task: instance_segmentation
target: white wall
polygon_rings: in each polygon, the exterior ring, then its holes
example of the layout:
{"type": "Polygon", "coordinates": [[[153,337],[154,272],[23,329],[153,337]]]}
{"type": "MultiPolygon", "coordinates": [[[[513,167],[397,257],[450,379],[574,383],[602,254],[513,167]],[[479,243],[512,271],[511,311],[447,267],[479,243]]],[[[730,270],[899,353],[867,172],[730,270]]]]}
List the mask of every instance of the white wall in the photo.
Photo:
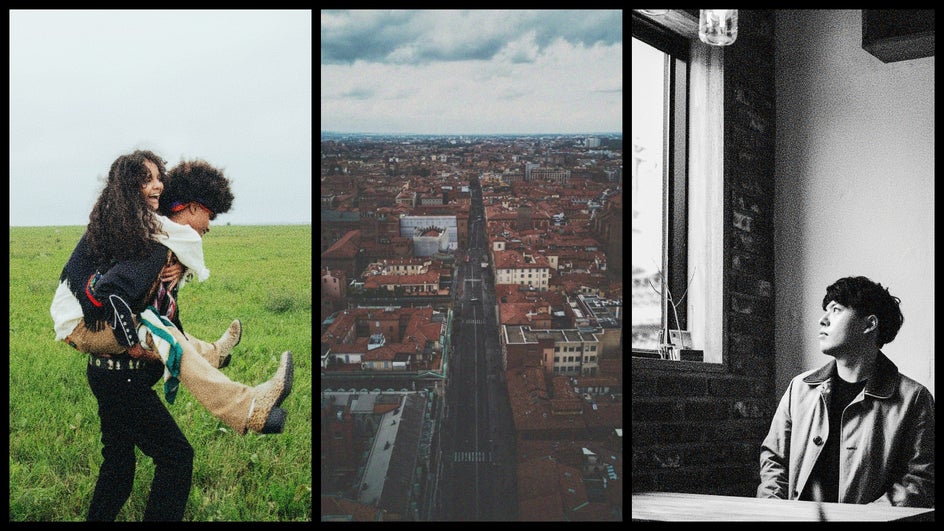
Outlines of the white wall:
{"type": "Polygon", "coordinates": [[[821,366],[831,359],[819,351],[816,336],[826,287],[840,277],[862,275],[880,283],[901,299],[905,322],[896,339],[881,349],[907,375],[934,391],[934,57],[885,64],[861,48],[861,10],[798,11],[778,10],[776,25],[776,154],[775,241],[777,396],[782,394],[791,378],[805,370],[821,366]]]}

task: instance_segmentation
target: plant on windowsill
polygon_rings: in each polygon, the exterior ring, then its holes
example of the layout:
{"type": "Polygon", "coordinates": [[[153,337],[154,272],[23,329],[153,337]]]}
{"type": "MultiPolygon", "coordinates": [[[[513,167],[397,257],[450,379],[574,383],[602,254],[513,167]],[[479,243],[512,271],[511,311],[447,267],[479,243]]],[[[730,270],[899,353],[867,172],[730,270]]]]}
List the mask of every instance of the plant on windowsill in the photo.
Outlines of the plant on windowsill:
{"type": "Polygon", "coordinates": [[[702,351],[692,350],[691,331],[682,330],[678,316],[677,309],[684,300],[694,278],[694,267],[692,275],[687,284],[685,291],[679,300],[675,301],[661,268],[658,273],[661,278],[665,294],[656,289],[652,282],[648,281],[651,288],[671,305],[676,324],[676,329],[670,329],[670,322],[666,317],[664,329],[660,331],[659,346],[660,358],[675,361],[679,361],[686,357],[699,361],[703,360],[702,351]]]}

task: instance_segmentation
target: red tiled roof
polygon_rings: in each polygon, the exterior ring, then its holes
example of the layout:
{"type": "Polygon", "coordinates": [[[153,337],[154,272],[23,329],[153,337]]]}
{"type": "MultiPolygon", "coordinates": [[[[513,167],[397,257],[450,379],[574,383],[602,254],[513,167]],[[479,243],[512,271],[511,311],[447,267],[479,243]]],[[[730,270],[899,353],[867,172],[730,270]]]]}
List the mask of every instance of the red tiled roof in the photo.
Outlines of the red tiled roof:
{"type": "MultiPolygon", "coordinates": [[[[520,521],[530,522],[531,521],[564,521],[564,514],[561,506],[559,493],[553,492],[544,496],[521,499],[519,494],[518,513],[520,521]]],[[[522,485],[519,479],[519,493],[527,487],[522,485]]]]}
{"type": "Polygon", "coordinates": [[[381,275],[372,275],[367,278],[378,285],[418,285],[433,284],[438,286],[440,278],[440,273],[431,271],[426,273],[416,274],[407,274],[399,275],[395,274],[381,275]]]}
{"type": "Polygon", "coordinates": [[[361,232],[360,230],[354,230],[348,232],[340,239],[321,254],[321,258],[353,258],[358,253],[359,247],[359,243],[361,232]]]}
{"type": "Polygon", "coordinates": [[[368,351],[362,358],[364,362],[387,361],[393,361],[396,354],[395,350],[387,345],[368,351]]]}
{"type": "Polygon", "coordinates": [[[524,256],[519,251],[507,250],[505,251],[493,251],[496,269],[544,268],[550,267],[546,258],[540,254],[531,254],[533,261],[529,263],[525,262],[524,256]]]}
{"type": "Polygon", "coordinates": [[[393,361],[397,355],[405,353],[412,354],[423,352],[427,342],[438,342],[442,323],[432,322],[433,308],[400,308],[391,313],[375,308],[354,308],[341,312],[321,337],[321,341],[331,346],[332,353],[362,353],[364,361],[393,361]],[[384,346],[368,351],[368,337],[357,337],[350,343],[339,343],[343,337],[350,337],[358,321],[370,320],[371,314],[374,320],[381,319],[385,321],[407,319],[407,325],[401,341],[396,343],[387,342],[384,346]],[[382,313],[382,317],[375,314],[382,313]]]}
{"type": "Polygon", "coordinates": [[[327,495],[321,495],[321,515],[323,518],[351,516],[352,521],[382,521],[382,513],[378,508],[369,506],[355,501],[335,496],[327,495]]]}
{"type": "Polygon", "coordinates": [[[533,324],[537,321],[550,321],[550,314],[546,311],[548,306],[527,302],[519,302],[517,303],[500,303],[499,305],[501,324],[510,325],[526,325],[533,324]],[[545,312],[539,312],[542,306],[545,312]]]}

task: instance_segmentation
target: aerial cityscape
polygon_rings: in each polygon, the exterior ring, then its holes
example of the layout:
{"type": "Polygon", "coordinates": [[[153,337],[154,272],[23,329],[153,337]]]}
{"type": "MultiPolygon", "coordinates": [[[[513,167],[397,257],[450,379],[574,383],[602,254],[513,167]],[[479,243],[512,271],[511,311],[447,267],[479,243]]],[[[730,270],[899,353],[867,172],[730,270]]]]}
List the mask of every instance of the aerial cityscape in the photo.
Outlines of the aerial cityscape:
{"type": "Polygon", "coordinates": [[[321,147],[321,450],[322,518],[380,520],[620,520],[622,512],[622,139],[621,134],[521,136],[385,136],[323,133],[321,147]]]}
{"type": "Polygon", "coordinates": [[[618,10],[326,10],[321,12],[320,456],[321,521],[623,521],[622,266],[622,12],[618,10]]]}

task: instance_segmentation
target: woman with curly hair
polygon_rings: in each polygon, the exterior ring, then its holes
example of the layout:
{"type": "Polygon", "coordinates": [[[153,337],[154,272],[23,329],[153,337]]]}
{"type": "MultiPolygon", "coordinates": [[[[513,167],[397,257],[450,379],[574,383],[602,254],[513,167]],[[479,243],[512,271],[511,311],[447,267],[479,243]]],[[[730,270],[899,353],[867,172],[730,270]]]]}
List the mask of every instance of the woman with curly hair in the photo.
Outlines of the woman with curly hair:
{"type": "MultiPolygon", "coordinates": [[[[113,520],[131,493],[134,476],[136,446],[155,461],[155,474],[143,520],[181,520],[191,484],[193,449],[151,386],[167,372],[148,331],[139,333],[140,319],[149,304],[161,305],[168,311],[182,267],[165,268],[170,256],[177,256],[188,270],[188,278],[195,274],[202,280],[210,274],[203,264],[201,237],[191,228],[156,214],[167,181],[165,162],[152,152],[143,150],[119,157],[112,166],[105,186],[93,209],[87,229],[64,268],[51,310],[58,336],[77,349],[90,354],[86,378],[99,403],[104,459],[87,516],[88,520],[113,520]]],[[[283,353],[279,370],[271,380],[254,388],[230,381],[215,368],[239,339],[238,320],[233,325],[211,348],[177,330],[178,355],[176,369],[182,382],[197,396],[206,388],[216,393],[208,407],[227,408],[228,418],[218,416],[238,429],[275,433],[282,431],[286,413],[278,407],[291,390],[293,366],[290,352],[283,353]],[[242,420],[233,412],[242,407],[242,420]]],[[[228,209],[233,198],[224,179],[219,197],[229,196],[228,202],[186,206],[174,214],[182,222],[198,210],[213,208],[228,209]]],[[[206,233],[212,213],[199,215],[194,221],[206,233]]],[[[175,311],[167,321],[181,325],[175,311]]]]}
{"type": "Polygon", "coordinates": [[[165,161],[150,151],[138,150],[131,154],[120,157],[112,164],[106,184],[91,212],[87,229],[88,244],[92,258],[100,263],[135,258],[145,258],[149,252],[152,235],[161,232],[160,223],[154,215],[166,176],[165,161]],[[143,193],[144,201],[140,200],[143,193]]]}

